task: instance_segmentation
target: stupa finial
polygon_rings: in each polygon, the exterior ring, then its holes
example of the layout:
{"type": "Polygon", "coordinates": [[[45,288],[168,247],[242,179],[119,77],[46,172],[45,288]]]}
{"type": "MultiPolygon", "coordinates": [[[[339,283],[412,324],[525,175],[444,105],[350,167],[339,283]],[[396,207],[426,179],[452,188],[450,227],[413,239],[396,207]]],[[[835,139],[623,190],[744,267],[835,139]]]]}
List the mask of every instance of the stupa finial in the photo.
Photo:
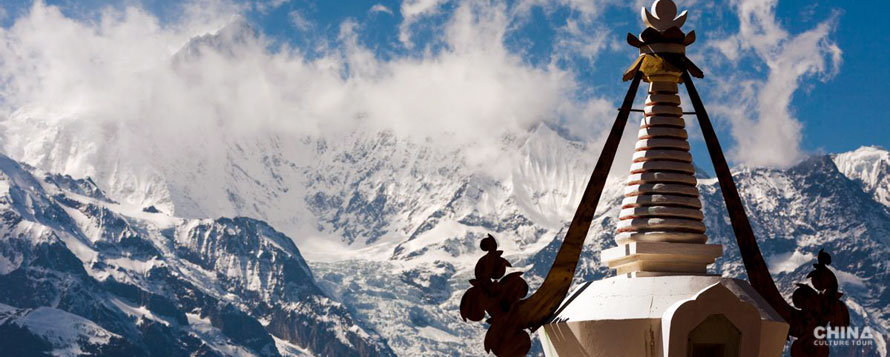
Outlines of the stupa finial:
{"type": "Polygon", "coordinates": [[[685,34],[680,28],[685,23],[687,16],[687,10],[677,15],[677,5],[671,0],[655,0],[651,7],[651,11],[645,8],[641,8],[641,15],[647,26],[638,37],[628,32],[626,40],[628,44],[639,49],[641,54],[637,61],[624,73],[623,80],[630,80],[639,69],[645,74],[643,80],[650,83],[649,73],[658,68],[665,69],[669,68],[678,75],[684,70],[688,70],[693,77],[702,78],[704,74],[685,55],[686,47],[695,42],[696,38],[695,30],[685,34]]]}
{"type": "Polygon", "coordinates": [[[651,12],[644,7],[641,10],[641,16],[645,24],[650,27],[662,32],[672,27],[681,28],[685,22],[687,15],[687,11],[684,10],[678,17],[677,14],[677,5],[671,0],[655,0],[651,7],[651,12]]]}

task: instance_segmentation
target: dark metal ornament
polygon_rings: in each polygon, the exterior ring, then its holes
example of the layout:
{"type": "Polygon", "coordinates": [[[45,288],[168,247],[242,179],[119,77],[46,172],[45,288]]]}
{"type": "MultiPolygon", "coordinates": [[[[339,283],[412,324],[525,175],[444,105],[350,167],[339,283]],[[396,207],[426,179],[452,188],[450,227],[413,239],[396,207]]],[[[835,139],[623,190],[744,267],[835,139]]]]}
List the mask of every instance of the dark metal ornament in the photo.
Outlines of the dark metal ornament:
{"type": "Polygon", "coordinates": [[[795,323],[792,327],[791,335],[797,337],[791,346],[791,355],[795,357],[800,356],[829,356],[829,348],[824,338],[817,338],[814,332],[817,327],[846,327],[850,325],[850,318],[848,308],[840,299],[843,294],[838,292],[838,284],[836,276],[828,267],[831,263],[831,256],[820,249],[817,262],[814,266],[815,270],[806,275],[810,280],[811,285],[797,283],[798,287],[792,295],[792,301],[795,308],[792,312],[795,323]]]}
{"type": "Polygon", "coordinates": [[[503,273],[500,269],[511,265],[501,257],[502,251],[496,250],[497,244],[492,236],[483,239],[480,245],[481,249],[487,252],[477,263],[475,271],[477,278],[470,281],[472,286],[462,297],[460,310],[462,318],[481,322],[486,312],[490,318],[486,321],[489,325],[484,344],[487,351],[493,352],[498,356],[524,356],[530,348],[530,339],[526,330],[534,331],[548,321],[568,294],[580,254],[609,173],[638,88],[643,75],[641,71],[635,71],[632,82],[586,188],[571,223],[550,270],[538,290],[526,299],[513,299],[520,294],[511,294],[522,290],[521,298],[525,296],[528,288],[517,272],[496,281],[503,273]],[[518,288],[525,285],[525,291],[518,288]]]}
{"type": "Polygon", "coordinates": [[[526,354],[532,344],[529,336],[520,326],[504,323],[509,321],[507,316],[519,300],[527,295],[529,287],[519,272],[510,273],[505,276],[506,268],[512,265],[501,256],[503,252],[497,249],[496,239],[490,235],[482,240],[480,246],[487,254],[479,259],[475,268],[475,279],[469,280],[472,286],[462,297],[460,307],[461,317],[465,320],[480,321],[484,319],[486,314],[491,317],[486,321],[491,326],[486,335],[484,345],[486,352],[493,352],[499,356],[518,356],[526,354]]]}

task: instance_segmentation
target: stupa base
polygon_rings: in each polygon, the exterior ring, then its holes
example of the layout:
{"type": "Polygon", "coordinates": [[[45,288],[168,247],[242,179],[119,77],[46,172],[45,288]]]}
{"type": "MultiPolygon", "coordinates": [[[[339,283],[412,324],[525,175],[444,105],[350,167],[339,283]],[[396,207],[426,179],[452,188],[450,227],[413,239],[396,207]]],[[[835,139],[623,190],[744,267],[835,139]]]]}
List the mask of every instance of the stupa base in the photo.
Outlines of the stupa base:
{"type": "Polygon", "coordinates": [[[565,356],[689,356],[695,351],[714,356],[717,350],[723,351],[721,356],[781,356],[789,326],[746,281],[705,275],[680,275],[676,276],[638,277],[631,279],[621,276],[588,283],[580,287],[569,296],[552,321],[537,330],[547,357],[565,356]]]}

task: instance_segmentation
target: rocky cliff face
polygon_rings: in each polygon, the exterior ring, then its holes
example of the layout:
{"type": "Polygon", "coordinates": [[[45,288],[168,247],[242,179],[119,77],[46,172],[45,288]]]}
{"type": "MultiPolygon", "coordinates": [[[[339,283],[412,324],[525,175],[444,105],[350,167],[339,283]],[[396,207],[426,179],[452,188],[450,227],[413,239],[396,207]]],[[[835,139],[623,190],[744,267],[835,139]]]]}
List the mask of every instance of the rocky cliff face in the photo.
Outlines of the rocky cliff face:
{"type": "Polygon", "coordinates": [[[0,155],[0,329],[21,339],[3,339],[0,350],[4,353],[81,353],[151,355],[227,355],[238,354],[272,356],[297,353],[324,356],[360,355],[375,356],[393,355],[384,339],[354,320],[347,308],[329,298],[316,284],[311,272],[292,240],[263,222],[247,218],[195,220],[180,219],[113,202],[89,180],[79,180],[59,175],[47,175],[0,155]]]}

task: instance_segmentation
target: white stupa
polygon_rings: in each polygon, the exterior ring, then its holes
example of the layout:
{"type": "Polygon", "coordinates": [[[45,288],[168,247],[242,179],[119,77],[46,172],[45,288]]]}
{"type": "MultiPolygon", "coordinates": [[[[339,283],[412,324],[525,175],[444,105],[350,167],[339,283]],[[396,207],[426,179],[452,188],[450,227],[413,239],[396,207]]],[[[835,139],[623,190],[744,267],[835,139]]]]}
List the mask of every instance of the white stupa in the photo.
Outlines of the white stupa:
{"type": "MultiPolygon", "coordinates": [[[[722,253],[722,245],[708,243],[687,135],[678,89],[682,73],[680,69],[657,60],[667,54],[684,54],[687,41],[653,41],[642,37],[641,56],[651,56],[658,65],[645,68],[643,80],[650,84],[616,233],[617,246],[602,252],[602,260],[618,273],[614,277],[587,283],[569,295],[551,322],[538,331],[546,356],[780,356],[790,327],[746,281],[708,274],[707,269],[722,253]]],[[[642,17],[648,27],[667,37],[676,36],[686,17],[685,11],[678,17],[676,5],[670,0],[655,0],[651,11],[642,9],[642,17]]]]}

